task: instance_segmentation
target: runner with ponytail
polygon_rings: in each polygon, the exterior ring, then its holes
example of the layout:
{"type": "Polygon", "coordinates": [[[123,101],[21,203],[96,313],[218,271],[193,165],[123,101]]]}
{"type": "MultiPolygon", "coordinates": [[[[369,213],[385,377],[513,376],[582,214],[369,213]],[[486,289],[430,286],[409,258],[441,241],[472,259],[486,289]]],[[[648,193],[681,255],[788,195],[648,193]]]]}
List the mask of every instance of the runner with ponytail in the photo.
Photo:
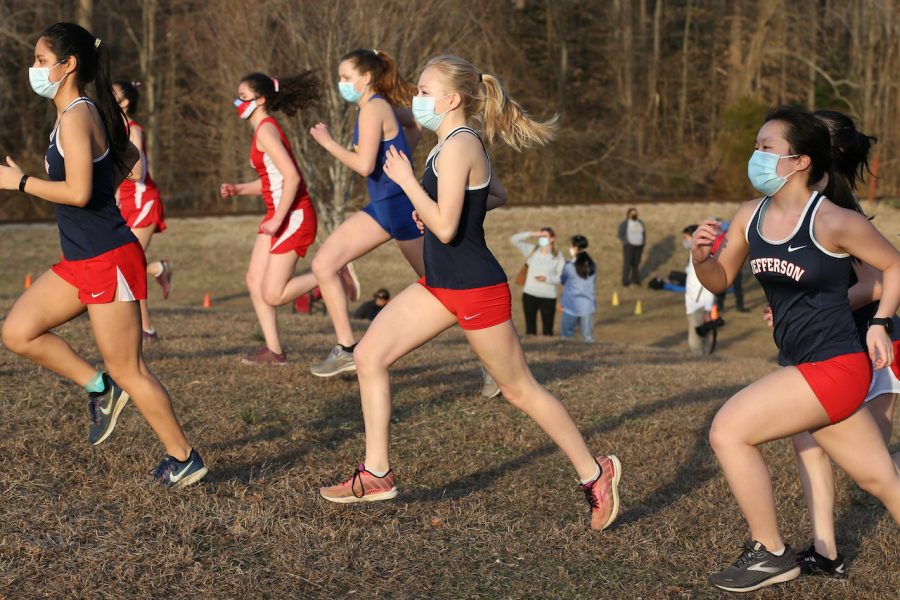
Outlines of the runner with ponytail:
{"type": "Polygon", "coordinates": [[[122,113],[112,90],[108,52],[104,43],[79,25],[59,22],[39,34],[29,78],[34,92],[54,102],[58,116],[45,158],[48,179],[27,175],[7,156],[7,166],[0,166],[0,189],[19,190],[54,204],[64,258],[45,273],[17,300],[2,326],[3,343],[11,350],[79,384],[87,391],[91,424],[88,442],[97,446],[110,436],[129,397],[133,399],[167,452],[153,473],[162,484],[184,486],[200,480],[207,472],[202,459],[187,440],[175,416],[169,395],[143,361],[140,313],[137,301],[146,298],[146,263],[143,251],[115,204],[115,188],[138,161],[139,151],[129,140],[122,113]],[[108,372],[99,372],[51,330],[88,311],[94,337],[108,372]],[[93,84],[93,98],[85,95],[88,84],[93,84]]]}
{"type": "Polygon", "coordinates": [[[424,273],[422,254],[422,235],[412,217],[413,207],[403,190],[384,173],[383,166],[387,148],[392,145],[411,155],[422,132],[408,108],[414,89],[400,77],[395,61],[384,51],[357,49],[343,56],[339,65],[339,91],[345,101],[357,105],[358,113],[353,138],[353,150],[334,140],[325,124],[319,123],[309,131],[312,137],[328,152],[344,165],[366,178],[369,203],[361,210],[344,221],[326,240],[318,250],[312,264],[329,314],[335,329],[337,344],[323,361],[311,367],[311,372],[321,378],[355,370],[353,355],[355,340],[348,313],[345,289],[351,289],[349,301],[358,301],[360,290],[350,262],[367,254],[393,238],[413,270],[420,276],[424,273]]]}
{"type": "Polygon", "coordinates": [[[277,110],[289,116],[314,105],[320,99],[321,87],[313,72],[307,71],[295,76],[277,79],[262,73],[251,73],[241,80],[238,87],[238,98],[234,102],[238,117],[248,122],[254,131],[249,160],[259,177],[243,183],[223,183],[220,187],[221,198],[227,198],[238,195],[263,197],[267,211],[258,229],[246,276],[246,284],[266,343],[254,354],[241,358],[244,364],[284,365],[287,358],[279,337],[276,308],[291,301],[313,289],[318,282],[311,271],[294,277],[297,260],[304,255],[315,240],[317,229],[316,214],[292,147],[282,128],[270,112],[277,110]]]}
{"type": "Polygon", "coordinates": [[[396,479],[389,462],[389,433],[391,414],[390,365],[457,323],[462,328],[468,342],[511,404],[528,414],[560,448],[573,465],[590,508],[590,524],[593,529],[605,529],[616,519],[621,466],[615,455],[593,457],[565,406],[536,381],[529,369],[511,318],[510,292],[503,269],[486,245],[483,225],[486,212],[506,202],[506,191],[494,173],[481,137],[469,124],[481,124],[487,142],[497,138],[518,150],[550,141],[555,133],[554,121],[538,122],[506,94],[496,77],[485,75],[468,62],[452,55],[430,59],[418,82],[418,95],[413,99],[412,110],[419,124],[436,132],[439,141],[428,157],[421,185],[416,179],[407,153],[396,147],[390,147],[383,171],[400,186],[415,208],[418,223],[425,231],[424,257],[425,275],[390,302],[375,319],[355,350],[366,436],[365,459],[346,482],[319,490],[323,498],[340,503],[386,500],[397,496],[396,479]]]}

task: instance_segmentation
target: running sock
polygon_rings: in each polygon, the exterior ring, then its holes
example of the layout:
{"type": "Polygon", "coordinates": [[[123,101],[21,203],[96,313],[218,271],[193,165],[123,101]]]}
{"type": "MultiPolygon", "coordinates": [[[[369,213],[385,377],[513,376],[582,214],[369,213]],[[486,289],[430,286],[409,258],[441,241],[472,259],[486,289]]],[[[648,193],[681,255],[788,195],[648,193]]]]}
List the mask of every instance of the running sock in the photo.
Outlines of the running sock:
{"type": "Polygon", "coordinates": [[[344,351],[352,354],[357,344],[355,342],[353,345],[349,346],[345,346],[341,344],[339,344],[339,345],[343,351],[344,349],[344,351]]]}
{"type": "Polygon", "coordinates": [[[97,370],[95,377],[88,381],[83,387],[84,390],[90,393],[102,393],[106,388],[103,377],[103,373],[97,370]]]}
{"type": "Polygon", "coordinates": [[[597,480],[601,476],[602,472],[600,465],[596,463],[595,472],[591,477],[586,480],[581,480],[581,485],[586,485],[597,480]]]}
{"type": "Polygon", "coordinates": [[[367,471],[373,475],[379,478],[382,478],[386,476],[386,474],[391,470],[389,469],[388,469],[384,471],[376,471],[372,469],[366,468],[367,471]]]}
{"type": "Polygon", "coordinates": [[[770,551],[770,553],[776,556],[781,556],[784,554],[786,547],[785,545],[779,552],[770,551]]]}

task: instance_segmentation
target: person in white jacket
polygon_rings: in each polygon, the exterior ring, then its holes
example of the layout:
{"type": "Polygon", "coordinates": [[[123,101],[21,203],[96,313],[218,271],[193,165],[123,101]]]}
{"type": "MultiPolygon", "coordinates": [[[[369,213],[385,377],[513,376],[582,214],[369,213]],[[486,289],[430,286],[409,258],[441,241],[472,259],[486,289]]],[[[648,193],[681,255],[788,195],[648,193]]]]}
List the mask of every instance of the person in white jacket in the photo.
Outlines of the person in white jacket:
{"type": "Polygon", "coordinates": [[[557,249],[555,232],[548,226],[537,231],[517,233],[511,237],[511,241],[525,257],[528,270],[522,296],[526,327],[526,335],[537,335],[537,313],[541,313],[543,335],[552,336],[557,303],[557,286],[561,284],[561,277],[565,262],[564,255],[557,249]],[[535,239],[537,243],[531,243],[529,239],[535,239]]]}
{"type": "MultiPolygon", "coordinates": [[[[715,295],[701,285],[697,277],[691,260],[689,259],[686,269],[685,298],[685,304],[688,326],[688,345],[691,352],[695,354],[702,354],[702,337],[696,332],[696,328],[704,323],[715,302],[715,295]]],[[[690,251],[692,236],[698,225],[689,225],[682,230],[683,246],[690,251]]]]}

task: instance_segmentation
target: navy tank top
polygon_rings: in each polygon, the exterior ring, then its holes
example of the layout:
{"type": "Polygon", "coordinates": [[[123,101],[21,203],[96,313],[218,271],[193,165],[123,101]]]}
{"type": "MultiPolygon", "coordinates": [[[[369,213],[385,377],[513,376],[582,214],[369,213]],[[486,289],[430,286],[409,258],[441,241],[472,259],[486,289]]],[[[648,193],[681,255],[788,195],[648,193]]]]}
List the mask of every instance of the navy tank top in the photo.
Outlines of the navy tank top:
{"type": "Polygon", "coordinates": [[[762,223],[771,198],[765,197],[757,207],[748,223],[745,234],[750,248],[749,261],[752,272],[762,286],[773,313],[775,342],[779,350],[779,365],[786,366],[826,360],[841,355],[863,351],[850,309],[847,292],[852,271],[850,255],[829,252],[819,244],[814,235],[814,219],[825,196],[813,191],[793,232],[786,239],[778,241],[767,240],[762,234],[762,223]]]}
{"type": "MultiPolygon", "coordinates": [[[[116,204],[112,157],[108,147],[103,156],[93,159],[92,190],[90,201],[83,207],[54,204],[61,246],[64,258],[68,260],[82,260],[94,257],[137,240],[128,227],[116,204]]],[[[66,175],[63,148],[59,142],[59,121],[50,136],[50,144],[45,156],[45,167],[50,181],[65,181],[66,175]]],[[[84,102],[93,105],[91,99],[79,97],[67,106],[63,114],[77,104],[84,102]]]]}
{"type": "MultiPolygon", "coordinates": [[[[485,287],[506,283],[506,274],[487,246],[485,239],[483,224],[486,215],[491,175],[483,185],[466,188],[457,232],[454,238],[446,244],[442,242],[429,230],[425,229],[424,244],[425,282],[430,287],[461,290],[485,287]]],[[[474,130],[468,127],[459,127],[448,134],[443,142],[434,148],[428,156],[423,177],[423,187],[433,201],[438,202],[438,174],[434,165],[443,143],[452,137],[464,132],[481,139],[474,130]]]]}
{"type": "MultiPolygon", "coordinates": [[[[391,140],[380,140],[378,148],[374,168],[367,178],[367,191],[371,201],[378,201],[404,194],[403,189],[383,173],[383,169],[386,153],[392,144],[398,150],[403,152],[412,162],[412,155],[403,128],[395,116],[399,133],[391,140]]],[[[358,147],[359,139],[359,121],[358,116],[354,127],[353,140],[354,147],[358,147]]],[[[384,98],[376,93],[373,98],[384,98]]]]}

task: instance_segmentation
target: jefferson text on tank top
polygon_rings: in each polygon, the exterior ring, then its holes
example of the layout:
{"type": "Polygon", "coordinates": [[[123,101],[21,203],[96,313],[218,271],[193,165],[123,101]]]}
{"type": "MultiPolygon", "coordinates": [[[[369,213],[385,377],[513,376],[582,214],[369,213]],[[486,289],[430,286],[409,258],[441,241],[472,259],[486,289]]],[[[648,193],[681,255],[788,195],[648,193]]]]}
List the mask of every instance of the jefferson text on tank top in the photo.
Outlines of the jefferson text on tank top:
{"type": "MultiPolygon", "coordinates": [[[[367,177],[367,189],[370,200],[375,201],[381,200],[399,195],[405,195],[401,187],[390,179],[383,171],[385,156],[388,149],[392,144],[398,151],[402,151],[412,162],[412,155],[402,126],[397,120],[398,134],[390,140],[381,140],[378,147],[375,164],[373,170],[367,177]]],[[[354,148],[358,147],[359,139],[359,121],[358,116],[354,127],[353,140],[354,148]]],[[[375,94],[372,98],[384,99],[379,94],[375,94]]]]}
{"type": "MultiPolygon", "coordinates": [[[[451,289],[473,289],[506,283],[507,279],[504,271],[486,245],[483,224],[486,215],[491,175],[483,185],[466,188],[459,224],[455,237],[445,245],[429,230],[425,229],[424,246],[425,282],[429,287],[451,289]]],[[[434,202],[438,201],[438,174],[434,165],[443,143],[457,134],[479,135],[469,127],[459,127],[448,134],[443,142],[434,148],[428,157],[423,177],[423,187],[434,202]]]]}
{"type": "MultiPolygon", "coordinates": [[[[128,227],[116,203],[112,157],[108,148],[100,157],[93,159],[92,190],[90,199],[84,207],[54,204],[63,255],[67,260],[80,260],[94,257],[137,240],[128,227]]],[[[50,136],[50,144],[45,156],[45,167],[50,180],[60,182],[66,179],[63,142],[59,137],[59,121],[50,136]]],[[[80,103],[94,104],[89,98],[79,97],[67,106],[63,113],[80,103]]]]}
{"type": "Polygon", "coordinates": [[[773,313],[775,342],[779,350],[779,364],[784,366],[823,361],[841,355],[864,351],[857,334],[847,295],[852,269],[850,255],[832,253],[819,244],[814,235],[815,216],[824,198],[819,192],[813,192],[793,232],[785,240],[773,241],[762,237],[762,224],[766,211],[772,201],[770,197],[764,198],[757,207],[748,223],[745,233],[750,248],[749,261],[752,272],[762,286],[773,313]]]}

